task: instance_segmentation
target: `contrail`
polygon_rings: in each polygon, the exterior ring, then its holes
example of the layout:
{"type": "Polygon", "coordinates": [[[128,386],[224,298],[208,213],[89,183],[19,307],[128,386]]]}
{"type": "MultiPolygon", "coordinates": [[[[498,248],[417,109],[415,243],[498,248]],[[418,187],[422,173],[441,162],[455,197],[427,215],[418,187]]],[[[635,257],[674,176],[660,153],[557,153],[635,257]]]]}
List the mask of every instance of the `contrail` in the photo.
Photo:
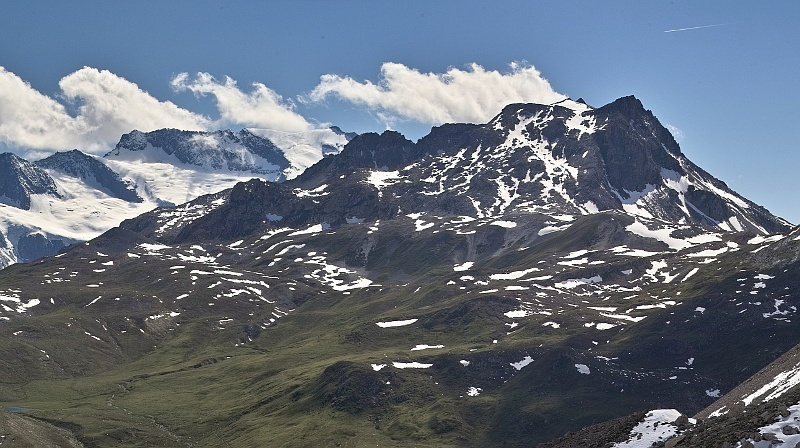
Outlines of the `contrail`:
{"type": "Polygon", "coordinates": [[[733,24],[731,23],[724,23],[720,24],[716,24],[700,26],[676,29],[666,30],[663,32],[667,33],[681,31],[700,29],[707,28],[724,26],[733,24]]]}

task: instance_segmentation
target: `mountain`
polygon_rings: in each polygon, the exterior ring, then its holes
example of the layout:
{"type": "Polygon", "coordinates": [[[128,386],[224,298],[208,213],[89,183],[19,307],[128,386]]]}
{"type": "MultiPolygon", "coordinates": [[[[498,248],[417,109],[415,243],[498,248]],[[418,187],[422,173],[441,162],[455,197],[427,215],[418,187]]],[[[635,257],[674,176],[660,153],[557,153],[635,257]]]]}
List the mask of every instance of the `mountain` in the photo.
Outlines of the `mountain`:
{"type": "MultiPolygon", "coordinates": [[[[64,199],[52,178],[42,169],[36,165],[10,153],[0,154],[0,210],[17,209],[24,211],[36,210],[42,202],[64,199]]],[[[18,260],[21,249],[23,257],[48,255],[56,252],[64,246],[60,240],[50,241],[40,233],[32,232],[3,215],[0,219],[0,268],[18,260]]]]}
{"type": "Polygon", "coordinates": [[[280,177],[281,171],[289,166],[289,162],[275,145],[268,140],[260,138],[245,130],[235,133],[228,130],[215,132],[185,131],[174,129],[162,129],[147,133],[136,131],[123,135],[120,141],[112,151],[106,154],[107,158],[142,161],[160,161],[172,157],[179,163],[218,170],[245,171],[274,176],[272,180],[276,180],[280,177]]]}
{"type": "Polygon", "coordinates": [[[279,181],[292,176],[327,155],[338,153],[353,136],[335,128],[293,133],[265,130],[194,132],[165,129],[147,133],[135,131],[123,136],[113,151],[101,159],[76,150],[56,153],[42,160],[30,162],[9,153],[0,155],[0,261],[0,268],[16,262],[25,262],[56,253],[65,246],[90,239],[117,225],[124,219],[133,217],[159,206],[178,204],[231,187],[236,183],[256,177],[279,181]]]}
{"type": "Polygon", "coordinates": [[[285,169],[283,174],[287,179],[291,179],[299,175],[306,169],[328,156],[340,153],[346,144],[358,135],[351,132],[345,132],[335,126],[325,129],[320,129],[302,132],[291,132],[266,129],[246,129],[252,134],[267,139],[280,149],[290,163],[289,167],[285,169]]]}
{"type": "Polygon", "coordinates": [[[44,171],[33,164],[11,153],[0,154],[0,201],[4,204],[30,211],[32,195],[43,195],[57,198],[61,197],[53,181],[44,171]]]}
{"type": "Polygon", "coordinates": [[[383,446],[532,446],[597,423],[620,418],[598,430],[621,443],[639,423],[675,432],[690,430],[688,416],[701,411],[800,342],[796,318],[800,275],[798,231],[691,163],[655,117],[630,96],[596,109],[579,102],[510,105],[486,125],[448,124],[413,143],[394,131],[355,136],[338,155],[322,158],[298,176],[278,184],[256,178],[176,206],[161,207],[125,221],[99,237],[34,263],[16,265],[0,271],[0,371],[5,379],[0,397],[5,406],[27,409],[26,414],[70,429],[85,445],[234,446],[378,445],[383,446]]]}
{"type": "Polygon", "coordinates": [[[607,210],[623,210],[642,219],[711,226],[727,231],[749,231],[765,234],[784,231],[789,224],[740,196],[687,159],[668,131],[634,97],[625,97],[599,109],[568,100],[554,105],[510,105],[486,125],[457,124],[439,127],[415,144],[394,133],[365,135],[355,140],[343,157],[325,161],[304,173],[299,184],[310,188],[323,181],[316,173],[322,170],[336,176],[336,164],[393,171],[424,155],[430,156],[430,162],[410,172],[397,174],[405,181],[387,188],[398,191],[393,196],[413,196],[406,209],[442,213],[465,214],[478,217],[518,212],[584,214],[607,210]]]}
{"type": "Polygon", "coordinates": [[[59,152],[33,163],[43,169],[56,171],[78,179],[103,191],[109,195],[129,202],[144,202],[136,191],[134,186],[129,182],[122,180],[119,175],[95,158],[76,150],[65,152],[59,152]]]}
{"type": "MultiPolygon", "coordinates": [[[[800,345],[794,345],[769,364],[721,396],[720,389],[708,390],[709,396],[720,397],[692,418],[688,418],[675,410],[655,410],[645,413],[641,412],[612,421],[604,422],[561,437],[540,447],[612,446],[617,447],[650,446],[685,447],[748,447],[795,446],[800,440],[800,345]]],[[[747,256],[753,264],[773,268],[790,275],[780,281],[768,274],[756,274],[753,289],[765,289],[776,280],[781,286],[771,294],[773,311],[762,313],[763,318],[779,319],[789,325],[796,311],[797,271],[798,252],[800,248],[800,226],[781,238],[774,238],[775,242],[747,256]]],[[[763,338],[758,350],[746,350],[747,355],[759,357],[766,353],[770,359],[793,341],[775,340],[781,334],[765,335],[761,334],[763,338]]],[[[746,326],[735,323],[738,331],[764,331],[756,325],[746,326]]],[[[760,302],[740,300],[735,306],[744,308],[739,312],[747,313],[747,307],[760,302]]]]}
{"type": "Polygon", "coordinates": [[[117,162],[156,163],[168,162],[176,166],[188,167],[194,170],[247,172],[265,179],[278,182],[295,177],[306,168],[320,160],[325,156],[338,153],[355,134],[343,133],[338,127],[302,132],[287,132],[265,129],[244,129],[237,133],[228,130],[215,132],[185,131],[173,129],[163,129],[147,133],[136,131],[123,135],[120,141],[112,151],[105,155],[106,160],[117,162]]]}

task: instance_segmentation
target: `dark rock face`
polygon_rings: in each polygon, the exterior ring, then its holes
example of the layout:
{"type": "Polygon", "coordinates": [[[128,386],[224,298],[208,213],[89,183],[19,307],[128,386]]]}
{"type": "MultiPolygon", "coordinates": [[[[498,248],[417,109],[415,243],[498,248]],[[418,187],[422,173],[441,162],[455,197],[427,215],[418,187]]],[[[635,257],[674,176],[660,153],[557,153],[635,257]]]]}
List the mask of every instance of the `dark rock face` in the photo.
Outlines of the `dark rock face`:
{"type": "Polygon", "coordinates": [[[289,162],[278,148],[269,140],[250,133],[246,128],[238,133],[234,133],[229,130],[219,132],[227,140],[235,142],[239,141],[243,145],[251,150],[255,154],[265,159],[271,163],[278,166],[282,169],[288,166],[289,162]]]}
{"type": "Polygon", "coordinates": [[[231,150],[229,146],[239,146],[245,148],[252,155],[258,156],[274,166],[274,172],[287,168],[290,164],[281,151],[270,140],[254,135],[245,129],[235,134],[229,130],[212,132],[186,131],[171,129],[162,129],[147,133],[136,131],[123,135],[115,148],[104,157],[119,156],[126,151],[143,151],[149,146],[163,150],[165,154],[175,156],[180,162],[200,166],[205,166],[217,169],[226,168],[237,171],[265,172],[263,167],[259,166],[246,154],[241,151],[231,150]]]}
{"type": "Polygon", "coordinates": [[[339,135],[343,135],[349,141],[355,138],[358,134],[353,132],[346,132],[337,126],[331,126],[329,129],[333,131],[335,133],[339,135]]]}
{"type": "Polygon", "coordinates": [[[62,198],[53,180],[45,171],[34,164],[23,159],[11,153],[0,154],[0,202],[29,211],[31,205],[30,200],[32,194],[46,194],[58,198],[62,198]]]}
{"type": "Polygon", "coordinates": [[[143,200],[135,190],[135,186],[121,179],[119,175],[98,160],[77,150],[65,152],[58,152],[34,163],[42,168],[60,171],[71,176],[79,178],[103,190],[110,195],[129,202],[142,202],[143,200]]]}
{"type": "Polygon", "coordinates": [[[679,161],[674,157],[681,154],[677,144],[668,132],[662,132],[663,128],[651,113],[644,110],[640,102],[632,97],[625,97],[597,110],[597,116],[612,123],[604,132],[599,132],[595,139],[600,154],[603,160],[606,174],[610,185],[617,190],[625,200],[629,197],[627,192],[642,191],[649,185],[658,185],[662,183],[662,168],[678,173],[682,171],[679,161]]]}
{"type": "Polygon", "coordinates": [[[412,142],[395,131],[386,131],[382,134],[368,133],[358,135],[349,142],[338,156],[325,158],[309,168],[300,176],[294,180],[297,185],[305,187],[325,183],[327,179],[333,179],[341,174],[350,172],[355,168],[365,168],[389,171],[398,169],[422,157],[424,153],[412,142]]]}
{"type": "Polygon", "coordinates": [[[32,261],[46,256],[53,255],[65,247],[64,242],[59,239],[49,240],[44,235],[36,233],[20,238],[16,246],[16,250],[18,254],[18,261],[23,262],[32,261]]]}
{"type": "MultiPolygon", "coordinates": [[[[227,202],[213,213],[207,215],[191,223],[176,236],[176,241],[194,241],[207,239],[220,240],[227,240],[249,235],[257,229],[275,227],[285,227],[302,228],[319,224],[327,228],[339,226],[354,218],[369,222],[379,219],[387,219],[395,216],[399,208],[390,202],[382,202],[376,191],[364,183],[358,182],[343,183],[319,196],[304,196],[302,192],[297,192],[283,184],[276,184],[254,179],[245,183],[237,184],[230,192],[227,202]]],[[[122,227],[135,226],[138,219],[124,222],[122,227]]]]}
{"type": "Polygon", "coordinates": [[[328,405],[337,410],[355,414],[367,410],[384,407],[392,398],[390,383],[393,375],[381,372],[377,372],[351,362],[341,361],[325,369],[319,379],[319,383],[314,393],[315,398],[320,402],[328,405]]]}

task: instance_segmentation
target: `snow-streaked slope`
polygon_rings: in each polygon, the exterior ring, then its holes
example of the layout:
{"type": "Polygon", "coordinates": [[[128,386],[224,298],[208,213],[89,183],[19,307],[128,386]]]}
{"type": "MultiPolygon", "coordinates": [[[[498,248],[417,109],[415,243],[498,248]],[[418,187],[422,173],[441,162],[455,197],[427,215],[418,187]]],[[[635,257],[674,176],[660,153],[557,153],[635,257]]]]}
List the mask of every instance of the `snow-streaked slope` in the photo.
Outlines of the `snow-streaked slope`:
{"type": "MultiPolygon", "coordinates": [[[[449,124],[435,128],[417,143],[404,142],[417,157],[408,164],[390,168],[416,185],[396,185],[397,194],[416,196],[415,202],[446,211],[480,218],[515,213],[531,213],[585,215],[607,210],[621,210],[642,220],[669,222],[674,226],[698,224],[716,231],[770,234],[786,231],[790,224],[731,190],[723,183],[689,161],[667,129],[634,97],[626,97],[597,109],[576,101],[566,100],[554,105],[511,104],[485,125],[449,124]]],[[[351,148],[365,154],[372,154],[372,166],[362,166],[381,170],[390,154],[380,155],[381,145],[392,148],[392,135],[382,135],[370,144],[364,138],[351,148]]]]}
{"type": "Polygon", "coordinates": [[[123,135],[120,141],[113,150],[103,157],[109,160],[132,161],[147,163],[180,163],[198,170],[219,171],[235,171],[255,173],[269,180],[279,180],[286,161],[272,143],[265,139],[254,136],[245,130],[235,134],[230,131],[206,132],[169,129],[162,129],[147,133],[136,131],[123,135]]]}
{"type": "Polygon", "coordinates": [[[142,152],[142,159],[127,158],[123,159],[115,158],[108,158],[103,161],[122,177],[131,181],[135,184],[140,195],[146,199],[151,205],[148,209],[154,208],[153,204],[162,205],[175,205],[185,203],[202,195],[217,192],[231,187],[237,183],[258,177],[273,181],[278,177],[277,172],[270,175],[260,175],[247,171],[217,170],[199,167],[182,162],[173,156],[164,154],[160,149],[150,147],[142,152]]]}
{"type": "MultiPolygon", "coordinates": [[[[743,412],[758,405],[774,401],[791,393],[797,391],[800,386],[800,347],[795,346],[772,363],[728,393],[715,403],[697,415],[701,417],[716,417],[743,412]]],[[[755,280],[759,281],[755,287],[761,289],[762,284],[769,281],[773,277],[760,275],[755,280]]],[[[765,314],[765,318],[772,317],[765,314]]]]}
{"type": "Polygon", "coordinates": [[[649,448],[674,436],[680,432],[679,427],[675,423],[683,415],[675,409],[660,409],[648,412],[645,419],[632,429],[628,440],[613,445],[613,448],[649,448]]]}
{"type": "Polygon", "coordinates": [[[105,164],[96,157],[85,154],[76,149],[71,151],[59,152],[40,160],[33,163],[43,169],[61,173],[82,180],[89,186],[96,189],[102,190],[112,196],[131,202],[141,202],[142,198],[137,193],[134,185],[125,181],[105,164]]]}
{"type": "Polygon", "coordinates": [[[0,203],[0,231],[5,237],[7,246],[0,257],[0,268],[24,260],[15,249],[21,238],[38,234],[50,241],[60,240],[63,245],[88,240],[117,225],[123,220],[139,215],[157,206],[156,202],[149,200],[141,202],[129,202],[109,195],[105,192],[89,185],[83,180],[48,169],[48,171],[63,198],[40,194],[32,195],[30,199],[30,209],[26,210],[0,203]]]}
{"type": "Polygon", "coordinates": [[[133,203],[116,198],[88,185],[82,180],[55,172],[50,172],[64,198],[60,200],[44,195],[34,195],[31,199],[31,210],[22,210],[11,207],[4,208],[3,219],[38,227],[44,232],[61,236],[74,241],[79,241],[89,239],[118,224],[122,219],[139,214],[154,207],[156,203],[133,203]]]}
{"type": "Polygon", "coordinates": [[[0,157],[0,203],[23,209],[30,209],[30,200],[32,195],[43,194],[58,198],[59,194],[52,180],[43,169],[33,163],[23,159],[12,153],[2,153],[0,157]]]}

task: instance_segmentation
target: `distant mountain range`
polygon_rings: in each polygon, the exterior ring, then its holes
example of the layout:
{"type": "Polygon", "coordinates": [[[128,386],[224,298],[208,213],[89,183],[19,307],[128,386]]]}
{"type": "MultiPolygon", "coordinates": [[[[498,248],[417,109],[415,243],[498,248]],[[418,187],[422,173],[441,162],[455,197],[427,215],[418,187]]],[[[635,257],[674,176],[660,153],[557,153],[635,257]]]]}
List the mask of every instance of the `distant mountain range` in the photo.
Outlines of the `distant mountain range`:
{"type": "Polygon", "coordinates": [[[246,129],[241,131],[195,132],[165,129],[147,133],[136,131],[124,135],[113,150],[100,159],[75,150],[55,154],[32,163],[10,153],[0,155],[0,268],[16,262],[31,261],[46,255],[52,255],[65,246],[90,239],[115,226],[124,219],[138,215],[159,205],[177,204],[233,186],[237,182],[256,177],[272,181],[281,181],[292,178],[325,156],[338,153],[354,135],[345,133],[335,127],[299,133],[288,133],[270,130],[246,129]]]}
{"type": "MultiPolygon", "coordinates": [[[[331,129],[340,146],[311,133],[302,139],[260,131],[197,133],[169,130],[125,135],[116,149],[97,162],[111,170],[91,169],[78,152],[58,156],[57,162],[18,162],[27,180],[3,191],[28,192],[31,210],[67,199],[67,173],[117,203],[163,205],[126,219],[100,236],[33,263],[12,265],[0,271],[0,400],[48,437],[59,438],[43,421],[65,430],[85,446],[535,446],[744,446],[772,442],[765,426],[799,414],[795,347],[800,341],[800,229],[746,199],[688,160],[668,131],[635,97],[625,97],[597,109],[572,99],[553,104],[511,104],[486,124],[447,124],[414,143],[393,131],[350,136],[331,129]],[[236,184],[243,172],[255,178],[236,184]]],[[[7,195],[15,210],[22,210],[25,194],[7,195]]],[[[790,419],[776,430],[790,440],[790,419]]]]}

